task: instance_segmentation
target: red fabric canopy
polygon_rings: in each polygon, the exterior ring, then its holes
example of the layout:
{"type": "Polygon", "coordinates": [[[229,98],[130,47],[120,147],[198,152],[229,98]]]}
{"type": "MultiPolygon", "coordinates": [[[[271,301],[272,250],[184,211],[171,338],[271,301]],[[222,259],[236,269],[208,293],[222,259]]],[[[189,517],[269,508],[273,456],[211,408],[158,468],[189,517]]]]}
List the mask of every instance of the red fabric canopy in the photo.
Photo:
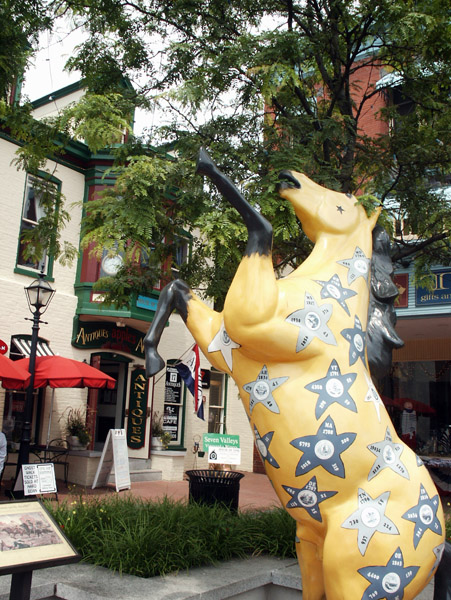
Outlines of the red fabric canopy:
{"type": "Polygon", "coordinates": [[[402,398],[395,398],[393,399],[386,396],[382,396],[382,400],[386,406],[392,406],[397,408],[403,411],[405,403],[411,403],[412,407],[417,413],[430,414],[435,414],[436,410],[430,406],[420,401],[410,398],[406,397],[402,398]]]}
{"type": "MultiPolygon", "coordinates": [[[[116,384],[116,380],[102,371],[83,362],[72,359],[59,356],[44,356],[36,358],[35,371],[34,387],[37,388],[48,386],[52,388],[76,388],[80,387],[101,388],[113,389],[116,384]]],[[[28,369],[30,359],[26,358],[15,362],[24,369],[28,369]]]]}
{"type": "Polygon", "coordinates": [[[17,363],[21,361],[13,361],[4,355],[0,355],[0,377],[3,387],[7,389],[23,389],[27,387],[30,379],[30,374],[24,366],[17,363]]]}

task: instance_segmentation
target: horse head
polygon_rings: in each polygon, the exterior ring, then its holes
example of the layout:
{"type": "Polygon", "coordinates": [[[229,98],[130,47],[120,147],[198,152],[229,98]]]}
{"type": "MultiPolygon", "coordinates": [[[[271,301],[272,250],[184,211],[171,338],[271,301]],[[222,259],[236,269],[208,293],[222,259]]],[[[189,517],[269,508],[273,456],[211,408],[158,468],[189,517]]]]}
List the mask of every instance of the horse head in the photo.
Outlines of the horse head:
{"type": "Polygon", "coordinates": [[[316,183],[303,174],[292,171],[282,171],[279,176],[279,193],[281,197],[288,200],[292,205],[305,233],[312,242],[316,242],[320,233],[342,235],[348,235],[357,230],[362,225],[367,224],[373,229],[381,210],[377,209],[369,218],[363,207],[352,194],[347,194],[328,189],[316,183]]]}

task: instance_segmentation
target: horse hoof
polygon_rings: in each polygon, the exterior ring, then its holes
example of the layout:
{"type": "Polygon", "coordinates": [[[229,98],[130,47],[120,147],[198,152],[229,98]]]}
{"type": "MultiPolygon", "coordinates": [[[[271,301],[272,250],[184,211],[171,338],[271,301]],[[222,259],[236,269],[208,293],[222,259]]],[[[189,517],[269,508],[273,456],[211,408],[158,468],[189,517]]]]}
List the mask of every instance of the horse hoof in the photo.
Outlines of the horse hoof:
{"type": "Polygon", "coordinates": [[[157,352],[152,352],[150,355],[148,350],[147,352],[146,359],[146,374],[147,378],[149,378],[156,374],[160,371],[165,367],[165,362],[157,352]]]}
{"type": "Polygon", "coordinates": [[[215,164],[205,149],[201,147],[199,151],[198,159],[196,167],[196,174],[208,175],[212,172],[215,167],[215,164]]]}

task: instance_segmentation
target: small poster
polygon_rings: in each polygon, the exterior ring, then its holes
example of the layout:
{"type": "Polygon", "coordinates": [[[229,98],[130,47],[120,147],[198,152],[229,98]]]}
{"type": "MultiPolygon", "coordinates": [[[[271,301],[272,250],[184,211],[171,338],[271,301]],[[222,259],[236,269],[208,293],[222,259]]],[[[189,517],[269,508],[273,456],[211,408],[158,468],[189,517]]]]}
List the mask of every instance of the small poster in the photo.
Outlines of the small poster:
{"type": "Polygon", "coordinates": [[[208,451],[208,464],[214,464],[239,465],[241,462],[241,449],[237,447],[227,446],[209,446],[208,451]]]}

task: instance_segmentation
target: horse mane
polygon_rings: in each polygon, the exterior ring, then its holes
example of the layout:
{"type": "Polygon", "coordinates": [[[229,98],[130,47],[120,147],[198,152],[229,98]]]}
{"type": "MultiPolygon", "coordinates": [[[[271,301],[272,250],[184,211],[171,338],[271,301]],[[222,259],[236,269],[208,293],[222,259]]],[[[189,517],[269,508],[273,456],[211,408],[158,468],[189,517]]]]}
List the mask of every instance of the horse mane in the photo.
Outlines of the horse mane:
{"type": "Polygon", "coordinates": [[[366,336],[368,359],[371,374],[374,379],[380,379],[388,373],[392,362],[392,348],[400,348],[405,344],[396,333],[395,328],[397,318],[395,313],[394,304],[399,292],[392,278],[394,269],[390,254],[390,239],[386,231],[381,226],[376,226],[373,231],[373,251],[371,263],[371,271],[370,294],[368,314],[368,322],[366,336]]]}

